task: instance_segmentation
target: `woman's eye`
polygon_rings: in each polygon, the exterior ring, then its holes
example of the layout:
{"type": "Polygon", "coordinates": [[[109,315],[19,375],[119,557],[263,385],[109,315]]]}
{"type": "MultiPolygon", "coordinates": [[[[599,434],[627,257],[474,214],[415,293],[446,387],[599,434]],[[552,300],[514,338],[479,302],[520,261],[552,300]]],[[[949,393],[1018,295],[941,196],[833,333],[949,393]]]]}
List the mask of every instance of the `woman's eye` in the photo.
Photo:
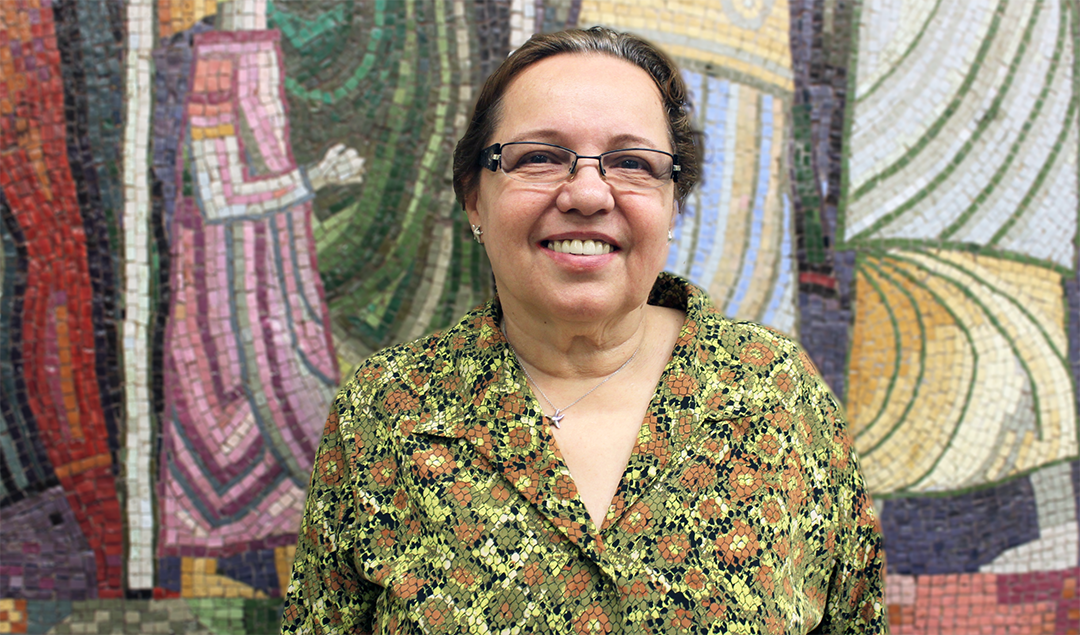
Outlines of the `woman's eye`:
{"type": "Polygon", "coordinates": [[[549,152],[538,151],[524,154],[513,163],[513,169],[518,170],[523,170],[552,169],[563,164],[559,156],[549,152]]]}
{"type": "Polygon", "coordinates": [[[617,158],[612,167],[618,170],[651,172],[651,166],[645,159],[635,156],[623,156],[617,158]]]}

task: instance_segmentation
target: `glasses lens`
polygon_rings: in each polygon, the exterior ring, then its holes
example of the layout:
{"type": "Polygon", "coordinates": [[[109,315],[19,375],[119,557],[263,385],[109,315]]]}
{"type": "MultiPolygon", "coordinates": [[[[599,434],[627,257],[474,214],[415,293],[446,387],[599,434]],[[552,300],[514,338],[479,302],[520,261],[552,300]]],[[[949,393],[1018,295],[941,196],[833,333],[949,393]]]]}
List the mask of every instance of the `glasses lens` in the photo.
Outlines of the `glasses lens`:
{"type": "Polygon", "coordinates": [[[574,154],[560,148],[543,144],[515,143],[503,145],[500,162],[502,170],[509,176],[520,181],[543,183],[557,182],[568,177],[574,161],[574,154]]]}
{"type": "Polygon", "coordinates": [[[603,154],[604,171],[608,180],[624,187],[639,189],[647,189],[659,187],[669,180],[672,172],[673,161],[671,156],[662,152],[646,149],[624,149],[603,154]]]}
{"type": "MultiPolygon", "coordinates": [[[[542,143],[526,143],[514,142],[501,146],[500,166],[503,172],[515,180],[534,183],[556,183],[570,178],[572,169],[578,157],[572,152],[561,147],[542,143]]],[[[662,186],[672,178],[673,157],[665,152],[642,148],[633,148],[606,152],[599,157],[602,163],[602,175],[612,186],[624,189],[650,189],[662,186]]],[[[584,157],[593,160],[598,157],[584,157]]]]}

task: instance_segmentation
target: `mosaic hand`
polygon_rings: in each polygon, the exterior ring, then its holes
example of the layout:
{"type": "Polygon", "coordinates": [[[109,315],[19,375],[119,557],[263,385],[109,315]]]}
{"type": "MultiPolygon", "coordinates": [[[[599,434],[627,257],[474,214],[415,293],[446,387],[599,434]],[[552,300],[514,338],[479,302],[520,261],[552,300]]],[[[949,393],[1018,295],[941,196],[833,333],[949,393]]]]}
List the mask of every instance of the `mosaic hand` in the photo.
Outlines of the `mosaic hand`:
{"type": "Polygon", "coordinates": [[[343,144],[336,144],[327,151],[323,159],[309,170],[309,177],[313,189],[318,190],[328,185],[360,184],[363,180],[364,166],[364,160],[354,148],[348,148],[343,144]]]}

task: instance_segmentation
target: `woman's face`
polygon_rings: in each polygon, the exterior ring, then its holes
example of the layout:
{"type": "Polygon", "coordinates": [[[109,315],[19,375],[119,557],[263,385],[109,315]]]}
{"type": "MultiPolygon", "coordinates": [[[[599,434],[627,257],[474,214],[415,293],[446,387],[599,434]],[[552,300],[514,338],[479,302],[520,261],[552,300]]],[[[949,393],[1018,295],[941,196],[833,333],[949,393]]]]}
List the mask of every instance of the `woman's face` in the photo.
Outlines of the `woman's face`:
{"type": "MultiPolygon", "coordinates": [[[[668,254],[667,234],[675,219],[674,184],[670,181],[658,188],[644,191],[623,191],[608,184],[600,175],[596,159],[581,159],[573,180],[551,185],[523,183],[498,172],[482,170],[477,188],[465,201],[471,224],[482,225],[484,242],[504,306],[513,305],[543,319],[549,317],[576,322],[595,322],[615,319],[644,304],[668,254]],[[553,243],[572,240],[599,241],[612,247],[610,253],[581,256],[554,250],[553,243]]],[[[582,155],[598,155],[604,152],[631,147],[673,151],[659,91],[647,72],[632,64],[606,55],[562,54],[542,60],[524,70],[511,82],[503,96],[499,123],[489,144],[531,140],[564,146],[582,155]]]]}

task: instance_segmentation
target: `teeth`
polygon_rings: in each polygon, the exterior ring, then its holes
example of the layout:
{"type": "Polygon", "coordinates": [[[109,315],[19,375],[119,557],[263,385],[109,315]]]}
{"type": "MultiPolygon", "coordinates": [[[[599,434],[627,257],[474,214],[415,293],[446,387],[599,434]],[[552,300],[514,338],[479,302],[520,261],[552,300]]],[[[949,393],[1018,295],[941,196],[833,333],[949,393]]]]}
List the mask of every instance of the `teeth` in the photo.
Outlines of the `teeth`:
{"type": "Polygon", "coordinates": [[[612,245],[601,241],[587,240],[578,240],[551,241],[548,244],[549,248],[559,253],[564,253],[578,255],[603,255],[613,251],[612,245]]]}

